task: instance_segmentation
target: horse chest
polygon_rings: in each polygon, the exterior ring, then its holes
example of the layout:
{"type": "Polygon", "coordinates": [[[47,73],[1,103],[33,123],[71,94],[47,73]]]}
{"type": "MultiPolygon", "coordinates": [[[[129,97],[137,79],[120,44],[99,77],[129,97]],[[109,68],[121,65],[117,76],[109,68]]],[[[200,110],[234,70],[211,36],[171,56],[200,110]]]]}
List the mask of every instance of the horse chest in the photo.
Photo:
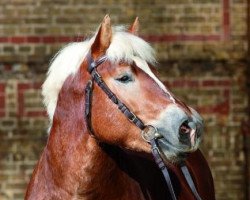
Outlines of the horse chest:
{"type": "Polygon", "coordinates": [[[145,200],[144,195],[139,184],[134,180],[128,176],[123,172],[121,172],[117,175],[116,173],[115,177],[110,177],[102,182],[99,182],[95,184],[90,188],[80,189],[78,191],[77,198],[75,199],[92,200],[123,200],[145,200]]]}

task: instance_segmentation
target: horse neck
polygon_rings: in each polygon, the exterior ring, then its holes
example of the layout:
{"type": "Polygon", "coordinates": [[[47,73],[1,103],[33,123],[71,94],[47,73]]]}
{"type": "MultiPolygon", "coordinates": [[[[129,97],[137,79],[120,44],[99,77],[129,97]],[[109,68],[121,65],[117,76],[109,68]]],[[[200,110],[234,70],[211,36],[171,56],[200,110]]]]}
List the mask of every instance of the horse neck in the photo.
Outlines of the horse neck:
{"type": "Polygon", "coordinates": [[[106,152],[96,139],[93,138],[86,132],[77,137],[75,133],[74,136],[68,136],[64,137],[61,133],[52,133],[47,146],[47,162],[49,166],[48,178],[51,179],[45,182],[55,182],[61,189],[65,189],[67,193],[80,198],[93,199],[111,199],[110,195],[116,198],[113,199],[123,199],[120,197],[124,196],[124,192],[132,192],[136,193],[136,199],[142,196],[139,185],[126,174],[119,166],[113,156],[106,152]],[[68,142],[73,141],[75,142],[68,142]]]}
{"type": "MultiPolygon", "coordinates": [[[[90,195],[96,195],[103,196],[103,186],[106,186],[106,192],[113,190],[118,193],[120,190],[115,190],[118,186],[121,187],[121,182],[126,183],[124,180],[124,174],[117,166],[113,159],[101,148],[96,140],[89,135],[84,117],[84,96],[82,93],[72,90],[68,85],[72,85],[72,80],[68,79],[61,90],[58,99],[57,105],[47,145],[34,172],[29,186],[27,192],[26,199],[39,199],[38,197],[43,196],[48,199],[56,199],[62,197],[68,199],[72,198],[72,195],[81,197],[88,196],[88,199],[99,199],[90,195]]],[[[84,91],[84,86],[78,90],[79,91],[84,91]]]]}
{"type": "MultiPolygon", "coordinates": [[[[65,134],[67,135],[63,137],[61,133],[59,134],[49,141],[48,146],[48,152],[51,165],[50,167],[55,169],[55,173],[61,172],[59,173],[62,185],[66,181],[69,185],[77,187],[81,190],[88,190],[89,188],[93,189],[95,184],[102,185],[104,181],[108,179],[115,167],[115,164],[102,150],[95,139],[89,136],[87,132],[79,134],[78,135],[75,131],[74,135],[68,136],[72,133],[65,134]]],[[[56,179],[58,174],[55,174],[56,179]]]]}
{"type": "MultiPolygon", "coordinates": [[[[63,88],[60,94],[62,98],[59,97],[57,108],[54,118],[51,133],[47,147],[50,155],[51,168],[55,168],[54,173],[60,172],[60,184],[66,184],[69,186],[73,187],[72,190],[81,190],[80,193],[84,193],[90,189],[96,188],[95,184],[101,185],[105,185],[105,181],[110,175],[112,169],[114,172],[115,164],[102,150],[95,139],[91,137],[86,126],[86,122],[84,116],[85,109],[84,104],[84,94],[78,94],[66,95],[73,89],[63,90],[63,88]]],[[[82,88],[80,91],[84,91],[82,88]]]]}

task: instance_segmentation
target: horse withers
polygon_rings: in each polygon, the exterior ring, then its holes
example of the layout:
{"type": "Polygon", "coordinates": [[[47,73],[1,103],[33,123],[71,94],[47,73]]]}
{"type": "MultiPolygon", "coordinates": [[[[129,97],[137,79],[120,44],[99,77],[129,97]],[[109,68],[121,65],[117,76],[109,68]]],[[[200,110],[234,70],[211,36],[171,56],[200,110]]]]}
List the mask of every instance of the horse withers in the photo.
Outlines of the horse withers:
{"type": "Polygon", "coordinates": [[[197,199],[193,189],[199,194],[198,198],[215,200],[212,176],[206,161],[199,150],[197,150],[203,133],[203,126],[202,119],[196,111],[177,99],[162,83],[155,74],[153,67],[156,63],[153,50],[150,45],[138,36],[139,24],[137,19],[127,31],[124,27],[111,27],[109,16],[105,16],[96,34],[88,40],[70,44],[60,51],[54,59],[50,67],[47,78],[43,85],[42,91],[44,100],[51,123],[48,141],[34,171],[26,193],[25,199],[67,199],[134,200],[189,199],[197,199]],[[151,153],[153,144],[156,144],[157,155],[160,160],[161,169],[155,164],[151,153]],[[185,163],[187,173],[183,172],[179,163],[185,163]],[[164,178],[166,173],[168,174],[167,183],[164,178]],[[187,174],[189,178],[185,178],[187,174]]]}

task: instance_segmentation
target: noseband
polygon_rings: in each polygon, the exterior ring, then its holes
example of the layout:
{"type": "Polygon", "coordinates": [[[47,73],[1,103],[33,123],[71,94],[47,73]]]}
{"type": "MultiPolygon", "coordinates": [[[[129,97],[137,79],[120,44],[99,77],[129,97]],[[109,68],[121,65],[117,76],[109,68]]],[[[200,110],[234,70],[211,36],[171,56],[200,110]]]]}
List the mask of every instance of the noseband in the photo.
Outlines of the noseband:
{"type": "MultiPolygon", "coordinates": [[[[107,56],[103,56],[94,61],[92,57],[90,51],[87,56],[88,67],[87,69],[91,76],[91,80],[89,80],[85,89],[85,116],[87,124],[87,127],[90,133],[94,137],[96,136],[92,127],[91,118],[91,112],[93,91],[94,87],[93,82],[95,82],[105,93],[113,103],[117,105],[118,109],[125,115],[128,120],[142,130],[141,134],[144,140],[151,144],[152,153],[155,161],[158,166],[161,170],[167,183],[167,185],[173,200],[177,200],[168,170],[164,163],[159,151],[158,144],[157,140],[161,137],[157,132],[156,128],[150,125],[145,125],[140,118],[135,115],[124,103],[120,101],[117,97],[109,88],[103,80],[101,76],[97,71],[97,67],[107,60],[107,56]]],[[[182,172],[189,186],[197,200],[202,200],[197,191],[194,183],[188,169],[184,163],[183,163],[181,167],[182,172]]]]}

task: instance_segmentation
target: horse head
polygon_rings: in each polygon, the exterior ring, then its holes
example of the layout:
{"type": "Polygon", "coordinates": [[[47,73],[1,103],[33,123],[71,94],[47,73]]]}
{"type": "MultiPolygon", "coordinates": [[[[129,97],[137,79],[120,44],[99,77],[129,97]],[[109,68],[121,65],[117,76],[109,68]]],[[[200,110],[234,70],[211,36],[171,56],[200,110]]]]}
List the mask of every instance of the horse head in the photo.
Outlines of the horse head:
{"type": "MultiPolygon", "coordinates": [[[[70,57],[67,65],[75,65],[74,67],[68,66],[64,69],[65,74],[61,78],[57,77],[57,83],[52,82],[52,79],[61,74],[55,66],[61,60],[56,58],[50,69],[49,75],[43,86],[43,92],[50,117],[54,117],[59,92],[68,76],[74,74],[74,81],[70,81],[76,85],[77,80],[81,82],[81,86],[79,90],[79,95],[84,95],[83,91],[87,84],[87,81],[93,78],[88,69],[90,65],[90,59],[94,62],[99,60],[100,58],[105,57],[96,70],[101,77],[105,85],[116,97],[121,102],[144,124],[146,128],[153,127],[157,134],[160,150],[166,161],[175,162],[182,160],[188,152],[196,151],[200,142],[203,130],[203,123],[199,114],[193,109],[187,106],[173,95],[164,85],[157,76],[155,68],[156,62],[153,48],[146,42],[142,38],[138,37],[139,23],[137,18],[128,30],[123,27],[116,27],[112,28],[109,16],[105,16],[99,28],[94,37],[89,40],[77,44],[73,44],[65,48],[58,57],[70,57]],[[55,89],[51,90],[52,84],[55,89]]],[[[94,132],[94,137],[99,141],[114,145],[140,153],[150,153],[151,149],[150,145],[141,134],[142,131],[129,120],[127,118],[107,96],[103,88],[99,87],[97,82],[93,82],[91,105],[91,127],[94,132]]],[[[86,127],[86,121],[83,112],[86,107],[83,101],[80,109],[75,111],[86,127]]]]}

